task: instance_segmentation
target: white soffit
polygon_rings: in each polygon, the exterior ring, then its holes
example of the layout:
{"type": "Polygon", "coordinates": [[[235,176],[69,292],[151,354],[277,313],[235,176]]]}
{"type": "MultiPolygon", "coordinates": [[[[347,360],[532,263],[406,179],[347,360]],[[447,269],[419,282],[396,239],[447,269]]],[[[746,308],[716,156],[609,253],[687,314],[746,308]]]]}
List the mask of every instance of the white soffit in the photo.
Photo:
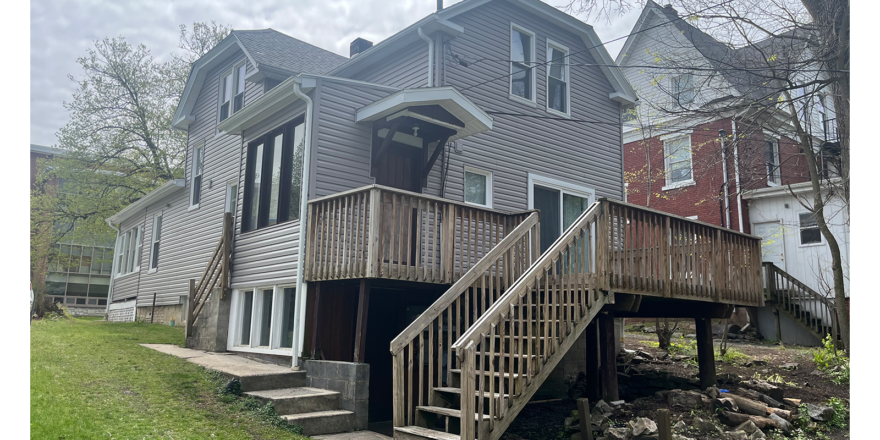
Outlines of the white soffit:
{"type": "Polygon", "coordinates": [[[404,111],[410,106],[439,105],[465,124],[464,129],[457,129],[457,134],[449,139],[453,140],[476,134],[492,128],[493,119],[475,104],[452,87],[406,89],[392,94],[357,110],[356,117],[356,122],[371,122],[404,111]]]}

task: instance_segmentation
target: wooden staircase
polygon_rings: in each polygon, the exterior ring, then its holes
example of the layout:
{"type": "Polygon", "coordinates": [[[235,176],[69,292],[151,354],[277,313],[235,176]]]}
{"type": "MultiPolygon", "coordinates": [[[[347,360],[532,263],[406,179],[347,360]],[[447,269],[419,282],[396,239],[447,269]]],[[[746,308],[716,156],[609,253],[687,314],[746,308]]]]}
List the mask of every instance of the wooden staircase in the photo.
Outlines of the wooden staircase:
{"type": "Polygon", "coordinates": [[[834,298],[825,297],[804,284],[791,275],[776,266],[771,262],[764,262],[765,290],[766,302],[779,312],[787,316],[793,321],[821,341],[829,334],[838,345],[842,344],[838,325],[834,298]]]}

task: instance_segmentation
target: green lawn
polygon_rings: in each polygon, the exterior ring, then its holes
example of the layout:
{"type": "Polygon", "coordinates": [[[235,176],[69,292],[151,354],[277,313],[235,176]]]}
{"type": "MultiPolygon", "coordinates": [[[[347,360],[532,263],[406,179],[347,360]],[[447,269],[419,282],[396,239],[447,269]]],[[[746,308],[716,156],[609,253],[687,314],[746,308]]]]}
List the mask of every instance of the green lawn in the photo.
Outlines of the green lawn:
{"type": "Polygon", "coordinates": [[[237,409],[237,405],[222,403],[214,392],[215,383],[205,369],[181,359],[140,346],[139,343],[169,343],[183,345],[183,328],[139,323],[109,323],[92,319],[34,321],[31,327],[31,439],[88,439],[101,438],[124,439],[189,439],[212,438],[237,439],[305,439],[275,427],[237,409]]]}

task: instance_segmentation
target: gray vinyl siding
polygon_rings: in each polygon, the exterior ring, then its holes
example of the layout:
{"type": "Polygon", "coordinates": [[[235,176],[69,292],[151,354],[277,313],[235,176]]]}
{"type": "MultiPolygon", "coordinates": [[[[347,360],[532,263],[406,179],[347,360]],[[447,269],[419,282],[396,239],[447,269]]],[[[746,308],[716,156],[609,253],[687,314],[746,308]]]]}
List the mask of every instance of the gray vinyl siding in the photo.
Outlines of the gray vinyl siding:
{"type": "MultiPolygon", "coordinates": [[[[428,44],[423,40],[417,37],[414,41],[403,49],[373,62],[367,67],[360,67],[356,73],[349,74],[341,73],[347,77],[368,82],[402,88],[427,87],[428,62],[428,44]]],[[[435,43],[435,53],[440,47],[435,43]]]]}
{"type": "MultiPolygon", "coordinates": [[[[139,279],[141,272],[136,270],[135,272],[117,277],[112,282],[112,295],[111,302],[116,302],[136,298],[138,291],[139,279]]],[[[133,228],[144,224],[143,223],[145,213],[142,211],[125,220],[119,225],[120,237],[133,228]]],[[[140,265],[141,269],[146,271],[144,264],[143,251],[140,265]]],[[[115,264],[113,265],[114,274],[117,269],[115,264]]],[[[114,263],[116,258],[115,251],[116,247],[114,247],[114,263]]],[[[141,243],[143,243],[143,233],[141,243]]]]}

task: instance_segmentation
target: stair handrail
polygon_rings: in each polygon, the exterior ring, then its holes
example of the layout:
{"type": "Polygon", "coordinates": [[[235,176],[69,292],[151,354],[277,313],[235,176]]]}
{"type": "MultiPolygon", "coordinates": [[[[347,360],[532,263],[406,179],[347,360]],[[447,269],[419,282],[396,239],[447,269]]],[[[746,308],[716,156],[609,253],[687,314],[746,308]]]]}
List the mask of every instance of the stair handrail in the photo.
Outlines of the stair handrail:
{"type": "Polygon", "coordinates": [[[540,231],[540,213],[533,209],[527,217],[497,243],[426,310],[402,331],[389,345],[393,360],[393,422],[395,427],[404,427],[414,419],[415,397],[422,403],[432,400],[433,392],[434,372],[436,371],[438,384],[442,383],[443,371],[443,350],[446,350],[446,372],[448,377],[454,358],[451,349],[453,334],[460,335],[472,323],[470,306],[476,309],[498,299],[484,293],[508,288],[531,263],[537,256],[540,231]],[[411,392],[415,381],[413,373],[413,357],[415,352],[419,359],[418,372],[423,373],[424,342],[426,330],[428,334],[428,379],[427,396],[423,394],[424,374],[419,374],[416,395],[411,392]],[[435,354],[434,337],[435,326],[437,329],[437,345],[435,354]],[[447,342],[443,345],[444,317],[447,342]],[[482,297],[476,294],[477,287],[483,291],[482,297]],[[408,368],[404,365],[408,349],[408,368]],[[420,340],[418,348],[414,349],[416,339],[420,340]],[[404,395],[405,380],[407,393],[404,395]]]}
{"type": "MultiPolygon", "coordinates": [[[[825,310],[819,310],[820,314],[819,318],[831,328],[834,340],[837,341],[838,329],[836,302],[834,298],[830,298],[819,293],[779,267],[772,262],[763,262],[768,290],[779,295],[784,303],[792,303],[792,301],[818,301],[825,306],[825,310]],[[788,283],[787,289],[780,289],[780,280],[788,283]],[[797,289],[790,289],[794,285],[797,289]],[[794,291],[795,295],[791,295],[794,291]]],[[[805,324],[817,333],[824,334],[824,332],[811,323],[805,324]]],[[[791,312],[796,318],[801,319],[800,312],[797,313],[791,312]]],[[[817,314],[815,310],[811,310],[813,317],[817,314]]]]}
{"type": "Polygon", "coordinates": [[[230,262],[232,253],[233,229],[233,220],[232,213],[224,213],[221,237],[210,258],[202,275],[197,283],[195,279],[190,279],[187,298],[186,337],[191,336],[193,326],[197,320],[212,290],[216,287],[218,282],[221,292],[221,298],[225,298],[229,289],[230,262]]]}
{"type": "MultiPolygon", "coordinates": [[[[531,384],[539,385],[550,372],[540,369],[557,350],[568,350],[575,338],[565,336],[577,336],[605,303],[605,295],[599,295],[600,290],[605,290],[607,281],[600,275],[605,273],[610,245],[607,233],[609,225],[603,202],[597,201],[592,204],[517,280],[453,345],[461,370],[461,440],[485,439],[484,434],[493,439],[492,432],[503,432],[513,419],[504,415],[511,413],[513,417],[525,404],[538,387],[531,384]],[[527,359],[519,362],[520,378],[525,377],[525,382],[514,383],[516,372],[513,350],[510,350],[509,371],[499,371],[499,394],[503,394],[505,379],[510,399],[496,398],[494,386],[495,368],[491,361],[487,365],[488,371],[482,371],[484,363],[475,361],[479,346],[489,340],[489,351],[484,345],[479,351],[483,357],[494,351],[495,332],[504,341],[504,322],[508,316],[520,322],[520,335],[507,337],[512,341],[516,338],[520,348],[519,359],[527,359]],[[529,304],[530,294],[541,278],[544,283],[544,349],[535,348],[535,367],[532,366],[531,340],[535,340],[531,308],[541,304],[529,304]],[[476,418],[476,414],[484,414],[485,385],[476,386],[477,370],[480,378],[491,377],[488,381],[490,401],[488,419],[476,418]],[[548,289],[548,279],[554,277],[553,289],[548,289]],[[478,395],[476,409],[474,399],[464,397],[478,395]],[[557,300],[566,287],[565,299],[557,300]],[[518,306],[520,311],[518,319],[513,317],[518,306]],[[553,290],[558,291],[555,298],[549,299],[553,290]],[[527,390],[515,396],[516,389],[527,390]],[[558,305],[560,317],[554,314],[558,305]]],[[[503,368],[503,355],[498,369],[503,368]]]]}

